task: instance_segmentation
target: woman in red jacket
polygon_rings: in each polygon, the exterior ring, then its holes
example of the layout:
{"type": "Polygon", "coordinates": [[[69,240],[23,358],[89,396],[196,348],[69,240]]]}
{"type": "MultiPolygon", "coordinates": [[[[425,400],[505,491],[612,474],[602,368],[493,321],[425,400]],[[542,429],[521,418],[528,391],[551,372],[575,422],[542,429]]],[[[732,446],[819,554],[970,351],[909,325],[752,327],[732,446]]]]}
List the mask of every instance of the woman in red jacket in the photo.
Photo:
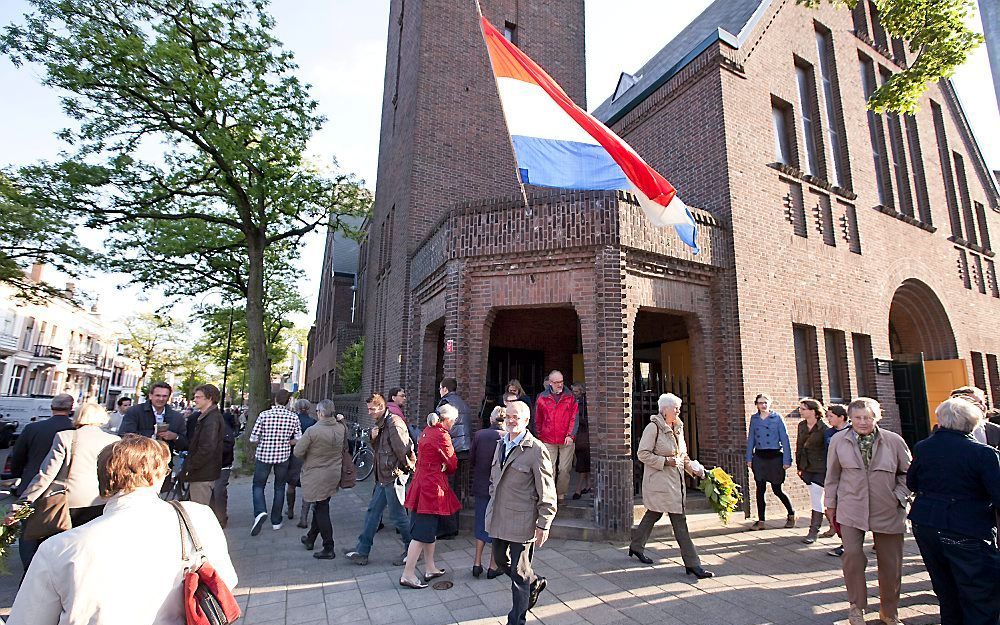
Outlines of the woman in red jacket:
{"type": "Polygon", "coordinates": [[[410,512],[410,527],[411,541],[408,548],[405,566],[400,582],[401,586],[418,589],[426,588],[428,582],[445,574],[446,570],[437,568],[434,559],[435,542],[440,518],[451,516],[462,507],[450,486],[447,477],[457,469],[457,459],[449,432],[459,415],[454,406],[446,404],[439,407],[438,412],[428,415],[427,426],[420,437],[416,468],[413,481],[408,491],[404,505],[410,512]],[[416,577],[415,566],[422,552],[425,560],[425,568],[422,580],[416,577]]]}

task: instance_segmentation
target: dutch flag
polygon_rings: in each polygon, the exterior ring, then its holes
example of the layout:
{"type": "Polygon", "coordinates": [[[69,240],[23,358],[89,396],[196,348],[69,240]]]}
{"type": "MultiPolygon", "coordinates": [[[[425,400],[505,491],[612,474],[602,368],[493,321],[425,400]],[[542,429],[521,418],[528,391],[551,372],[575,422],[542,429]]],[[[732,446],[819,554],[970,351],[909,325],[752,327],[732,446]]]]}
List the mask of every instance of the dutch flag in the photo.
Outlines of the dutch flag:
{"type": "Polygon", "coordinates": [[[626,190],[635,194],[647,217],[656,226],[673,226],[683,242],[698,252],[696,223],[688,208],[676,194],[676,190],[663,176],[647,165],[633,149],[602,123],[577,106],[554,80],[539,66],[509,41],[484,17],[480,17],[482,31],[489,53],[509,133],[512,141],[522,184],[581,190],[626,190]]]}

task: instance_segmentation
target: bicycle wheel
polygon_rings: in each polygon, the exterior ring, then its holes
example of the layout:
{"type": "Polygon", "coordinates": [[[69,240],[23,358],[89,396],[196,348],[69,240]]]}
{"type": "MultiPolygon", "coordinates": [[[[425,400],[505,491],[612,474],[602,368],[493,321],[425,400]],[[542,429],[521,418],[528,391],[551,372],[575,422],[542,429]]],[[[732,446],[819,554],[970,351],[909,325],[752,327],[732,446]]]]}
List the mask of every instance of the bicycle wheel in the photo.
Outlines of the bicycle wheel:
{"type": "Polygon", "coordinates": [[[354,454],[353,459],[357,472],[357,481],[364,481],[371,475],[374,469],[374,451],[365,445],[354,454]]]}

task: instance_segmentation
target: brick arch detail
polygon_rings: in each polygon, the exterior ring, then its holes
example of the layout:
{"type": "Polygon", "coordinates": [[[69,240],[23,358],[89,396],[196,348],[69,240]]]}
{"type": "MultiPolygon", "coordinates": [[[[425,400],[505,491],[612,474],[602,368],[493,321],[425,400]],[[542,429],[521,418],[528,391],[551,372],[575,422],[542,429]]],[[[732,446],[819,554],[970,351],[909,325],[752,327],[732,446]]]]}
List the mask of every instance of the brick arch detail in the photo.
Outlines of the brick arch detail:
{"type": "Polygon", "coordinates": [[[908,278],[894,291],[889,310],[888,318],[898,340],[901,353],[914,353],[923,352],[928,360],[941,360],[958,358],[956,338],[944,306],[932,288],[922,281],[914,278],[908,278]]]}

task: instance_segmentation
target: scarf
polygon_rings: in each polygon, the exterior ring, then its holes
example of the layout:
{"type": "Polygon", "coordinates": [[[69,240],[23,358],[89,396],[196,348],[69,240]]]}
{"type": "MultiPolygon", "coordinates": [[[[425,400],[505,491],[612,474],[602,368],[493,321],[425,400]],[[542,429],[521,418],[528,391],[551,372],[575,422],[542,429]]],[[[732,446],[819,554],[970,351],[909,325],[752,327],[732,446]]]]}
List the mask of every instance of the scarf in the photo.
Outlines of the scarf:
{"type": "Polygon", "coordinates": [[[877,430],[873,430],[873,432],[867,435],[858,435],[857,439],[860,453],[866,469],[868,468],[871,460],[872,459],[873,447],[875,441],[877,430]]]}

